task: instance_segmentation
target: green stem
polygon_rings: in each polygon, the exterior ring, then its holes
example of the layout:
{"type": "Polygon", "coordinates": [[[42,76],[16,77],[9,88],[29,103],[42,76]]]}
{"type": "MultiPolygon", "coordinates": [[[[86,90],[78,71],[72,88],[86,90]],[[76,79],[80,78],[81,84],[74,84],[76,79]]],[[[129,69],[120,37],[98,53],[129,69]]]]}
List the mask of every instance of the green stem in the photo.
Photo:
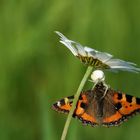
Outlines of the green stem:
{"type": "Polygon", "coordinates": [[[93,69],[93,67],[89,66],[88,67],[84,76],[82,80],[76,93],[74,97],[74,98],[73,102],[72,107],[69,113],[65,124],[61,138],[61,140],[65,140],[67,133],[71,120],[72,116],[76,106],[76,104],[79,98],[81,92],[87,80],[93,69]]]}

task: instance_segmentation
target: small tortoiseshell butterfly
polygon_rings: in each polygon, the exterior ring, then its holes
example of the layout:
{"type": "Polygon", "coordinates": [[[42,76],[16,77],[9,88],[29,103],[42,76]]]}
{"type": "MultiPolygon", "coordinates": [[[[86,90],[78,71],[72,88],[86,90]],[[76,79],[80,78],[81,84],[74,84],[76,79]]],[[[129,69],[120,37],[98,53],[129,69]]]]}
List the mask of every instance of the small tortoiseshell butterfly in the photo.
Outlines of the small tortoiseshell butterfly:
{"type": "MultiPolygon", "coordinates": [[[[99,83],[95,86],[94,90],[90,90],[81,93],[74,112],[73,117],[75,117],[81,120],[83,124],[88,125],[88,124],[92,126],[101,125],[109,127],[110,126],[117,126],[121,124],[122,122],[127,121],[130,117],[134,115],[138,112],[140,112],[140,98],[137,98],[133,96],[120,92],[114,90],[110,88],[109,87],[107,91],[104,95],[106,88],[102,82],[100,83],[99,83]]],[[[69,113],[70,110],[72,105],[74,96],[70,96],[70,97],[65,98],[53,104],[52,108],[57,111],[60,112],[65,113],[69,113]]]]}

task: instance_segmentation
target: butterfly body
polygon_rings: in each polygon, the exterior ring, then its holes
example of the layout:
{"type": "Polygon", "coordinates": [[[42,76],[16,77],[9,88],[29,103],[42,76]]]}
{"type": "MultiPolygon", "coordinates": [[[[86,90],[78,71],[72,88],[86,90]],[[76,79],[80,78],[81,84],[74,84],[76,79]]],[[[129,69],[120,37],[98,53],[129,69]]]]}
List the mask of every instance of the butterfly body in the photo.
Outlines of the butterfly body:
{"type": "MultiPolygon", "coordinates": [[[[95,90],[90,90],[81,93],[74,112],[73,117],[75,117],[81,120],[83,124],[87,125],[88,124],[92,126],[101,125],[109,127],[110,126],[117,126],[119,125],[138,112],[140,112],[140,98],[137,98],[130,95],[127,95],[121,92],[118,92],[110,88],[107,91],[104,95],[106,88],[103,84],[104,83],[98,83],[94,89],[95,90]]],[[[53,104],[53,109],[59,112],[65,113],[69,113],[69,112],[71,108],[74,96],[70,96],[70,97],[65,98],[53,104]]]]}

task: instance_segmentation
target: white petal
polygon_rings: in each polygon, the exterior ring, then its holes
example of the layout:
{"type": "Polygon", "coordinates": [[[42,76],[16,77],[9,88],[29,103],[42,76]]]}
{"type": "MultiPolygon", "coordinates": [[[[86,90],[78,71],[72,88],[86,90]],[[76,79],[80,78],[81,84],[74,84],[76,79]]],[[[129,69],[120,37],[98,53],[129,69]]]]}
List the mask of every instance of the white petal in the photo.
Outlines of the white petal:
{"type": "Polygon", "coordinates": [[[73,54],[75,56],[79,55],[78,54],[78,53],[74,46],[71,44],[74,42],[68,39],[61,33],[57,31],[56,32],[61,38],[60,37],[61,41],[60,42],[66,46],[73,54]]]}
{"type": "Polygon", "coordinates": [[[121,70],[125,71],[138,72],[140,71],[140,68],[137,68],[133,65],[137,65],[136,64],[129,62],[124,61],[119,59],[112,59],[106,62],[107,66],[108,65],[113,69],[121,70]]]}
{"type": "Polygon", "coordinates": [[[98,52],[92,48],[86,47],[84,47],[84,50],[88,52],[94,51],[92,52],[98,52]]]}
{"type": "Polygon", "coordinates": [[[113,57],[111,54],[104,52],[97,52],[96,55],[97,58],[104,63],[109,60],[113,57]]]}
{"type": "Polygon", "coordinates": [[[98,59],[104,63],[105,62],[109,60],[113,57],[112,55],[105,52],[100,52],[96,50],[92,49],[92,51],[89,51],[88,55],[89,53],[89,56],[94,56],[92,57],[98,59]]]}
{"type": "Polygon", "coordinates": [[[87,54],[82,45],[77,43],[76,44],[76,48],[78,49],[78,53],[82,56],[87,56],[87,54]]]}

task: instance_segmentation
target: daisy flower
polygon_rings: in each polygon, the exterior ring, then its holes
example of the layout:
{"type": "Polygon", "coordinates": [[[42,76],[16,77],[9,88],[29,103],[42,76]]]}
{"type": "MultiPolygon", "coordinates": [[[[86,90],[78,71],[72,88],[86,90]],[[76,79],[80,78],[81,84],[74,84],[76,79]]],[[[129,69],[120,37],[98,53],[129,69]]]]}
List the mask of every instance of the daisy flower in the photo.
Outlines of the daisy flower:
{"type": "Polygon", "coordinates": [[[118,71],[118,70],[134,72],[138,73],[140,70],[140,68],[135,67],[136,65],[135,63],[129,62],[124,61],[120,59],[116,59],[110,54],[105,52],[101,52],[96,50],[92,48],[82,46],[80,43],[70,40],[61,33],[57,31],[56,32],[60,37],[60,42],[66,46],[72,53],[72,54],[78,58],[85,64],[93,66],[97,69],[109,69],[114,71],[118,71]]]}

